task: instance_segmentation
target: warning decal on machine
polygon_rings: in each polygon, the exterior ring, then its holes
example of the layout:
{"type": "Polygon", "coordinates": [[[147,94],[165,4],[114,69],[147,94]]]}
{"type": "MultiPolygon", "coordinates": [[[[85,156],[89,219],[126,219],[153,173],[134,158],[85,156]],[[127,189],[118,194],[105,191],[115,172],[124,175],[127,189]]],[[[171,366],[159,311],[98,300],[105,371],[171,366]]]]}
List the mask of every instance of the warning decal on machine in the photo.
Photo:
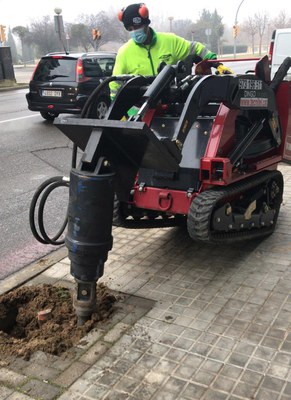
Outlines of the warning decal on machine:
{"type": "Polygon", "coordinates": [[[261,80],[251,79],[239,79],[239,89],[248,90],[262,90],[263,85],[261,80]]]}
{"type": "Polygon", "coordinates": [[[268,106],[268,99],[266,98],[240,98],[240,106],[243,107],[252,107],[267,108],[268,106]]]}
{"type": "Polygon", "coordinates": [[[239,81],[238,87],[240,91],[240,107],[268,108],[268,97],[261,97],[263,94],[263,81],[256,79],[250,79],[241,78],[239,81]]]}

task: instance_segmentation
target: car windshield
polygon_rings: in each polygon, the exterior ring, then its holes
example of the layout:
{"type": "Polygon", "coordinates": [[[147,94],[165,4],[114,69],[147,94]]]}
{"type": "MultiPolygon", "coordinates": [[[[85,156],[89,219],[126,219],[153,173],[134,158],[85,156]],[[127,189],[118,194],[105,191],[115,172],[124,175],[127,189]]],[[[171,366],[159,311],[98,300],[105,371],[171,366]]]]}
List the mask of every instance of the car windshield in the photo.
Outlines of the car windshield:
{"type": "Polygon", "coordinates": [[[39,81],[45,82],[50,81],[74,81],[76,76],[76,59],[51,58],[43,58],[39,63],[34,75],[34,80],[39,81]]]}

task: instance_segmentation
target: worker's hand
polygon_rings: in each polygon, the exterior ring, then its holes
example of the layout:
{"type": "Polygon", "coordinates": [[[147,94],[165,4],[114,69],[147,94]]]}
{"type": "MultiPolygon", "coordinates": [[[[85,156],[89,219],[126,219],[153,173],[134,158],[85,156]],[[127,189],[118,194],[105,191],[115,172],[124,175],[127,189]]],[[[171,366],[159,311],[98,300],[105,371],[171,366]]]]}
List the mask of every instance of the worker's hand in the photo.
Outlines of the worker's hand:
{"type": "Polygon", "coordinates": [[[220,64],[215,68],[217,69],[216,73],[217,75],[234,74],[234,72],[230,69],[222,64],[220,64]]]}

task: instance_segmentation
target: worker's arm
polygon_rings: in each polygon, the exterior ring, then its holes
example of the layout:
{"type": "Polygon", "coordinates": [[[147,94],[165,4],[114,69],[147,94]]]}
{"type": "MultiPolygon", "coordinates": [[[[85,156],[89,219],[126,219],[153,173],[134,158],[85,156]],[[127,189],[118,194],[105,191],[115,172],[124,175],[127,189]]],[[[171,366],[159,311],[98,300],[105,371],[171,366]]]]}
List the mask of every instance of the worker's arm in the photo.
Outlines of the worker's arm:
{"type": "Polygon", "coordinates": [[[201,43],[197,41],[192,41],[191,44],[189,55],[190,54],[196,57],[197,60],[201,61],[207,59],[215,60],[217,57],[216,53],[213,52],[209,50],[206,46],[201,43]]]}
{"type": "MultiPolygon", "coordinates": [[[[193,63],[197,64],[199,62],[203,60],[216,60],[217,56],[215,52],[210,51],[207,47],[200,42],[196,41],[192,41],[194,42],[190,42],[189,52],[186,58],[184,59],[186,63],[190,64],[192,68],[193,63]]],[[[215,63],[213,63],[213,67],[217,69],[217,73],[220,75],[225,74],[233,74],[233,71],[219,62],[215,63]]]]}
{"type": "MultiPolygon", "coordinates": [[[[129,73],[128,72],[126,64],[126,59],[124,55],[123,57],[123,52],[121,48],[120,50],[117,54],[114,67],[112,72],[112,76],[116,76],[121,75],[129,73]]],[[[114,99],[118,91],[122,84],[121,82],[117,81],[113,81],[112,83],[111,81],[109,85],[110,89],[110,95],[111,101],[114,99]]]]}
{"type": "MultiPolygon", "coordinates": [[[[196,63],[202,60],[206,60],[207,59],[211,60],[215,60],[217,59],[217,55],[205,47],[202,43],[198,42],[192,42],[191,45],[194,46],[194,53],[192,49],[192,53],[194,56],[194,62],[196,63]]],[[[233,71],[219,62],[215,63],[212,63],[213,67],[217,69],[217,73],[218,75],[229,74],[233,74],[233,71]]]]}

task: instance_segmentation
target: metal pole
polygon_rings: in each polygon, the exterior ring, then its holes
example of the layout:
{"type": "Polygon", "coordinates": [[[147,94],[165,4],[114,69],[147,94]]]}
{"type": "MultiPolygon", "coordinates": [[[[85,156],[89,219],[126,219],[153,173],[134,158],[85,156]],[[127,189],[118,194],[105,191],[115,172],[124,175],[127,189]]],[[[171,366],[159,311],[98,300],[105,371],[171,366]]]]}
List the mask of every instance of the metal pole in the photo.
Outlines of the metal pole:
{"type": "Polygon", "coordinates": [[[172,32],[172,22],[174,18],[175,17],[170,17],[172,16],[168,17],[170,24],[170,32],[172,32]]]}
{"type": "Polygon", "coordinates": [[[63,19],[61,15],[62,9],[58,8],[55,8],[54,10],[56,14],[54,17],[55,25],[55,29],[58,34],[60,41],[66,54],[68,54],[68,52],[67,50],[63,39],[64,31],[63,19]]]}
{"type": "MultiPolygon", "coordinates": [[[[241,6],[244,1],[245,0],[242,0],[239,5],[236,12],[234,26],[237,26],[238,22],[238,13],[241,6]]],[[[234,37],[234,60],[236,57],[236,34],[234,37]]]]}

